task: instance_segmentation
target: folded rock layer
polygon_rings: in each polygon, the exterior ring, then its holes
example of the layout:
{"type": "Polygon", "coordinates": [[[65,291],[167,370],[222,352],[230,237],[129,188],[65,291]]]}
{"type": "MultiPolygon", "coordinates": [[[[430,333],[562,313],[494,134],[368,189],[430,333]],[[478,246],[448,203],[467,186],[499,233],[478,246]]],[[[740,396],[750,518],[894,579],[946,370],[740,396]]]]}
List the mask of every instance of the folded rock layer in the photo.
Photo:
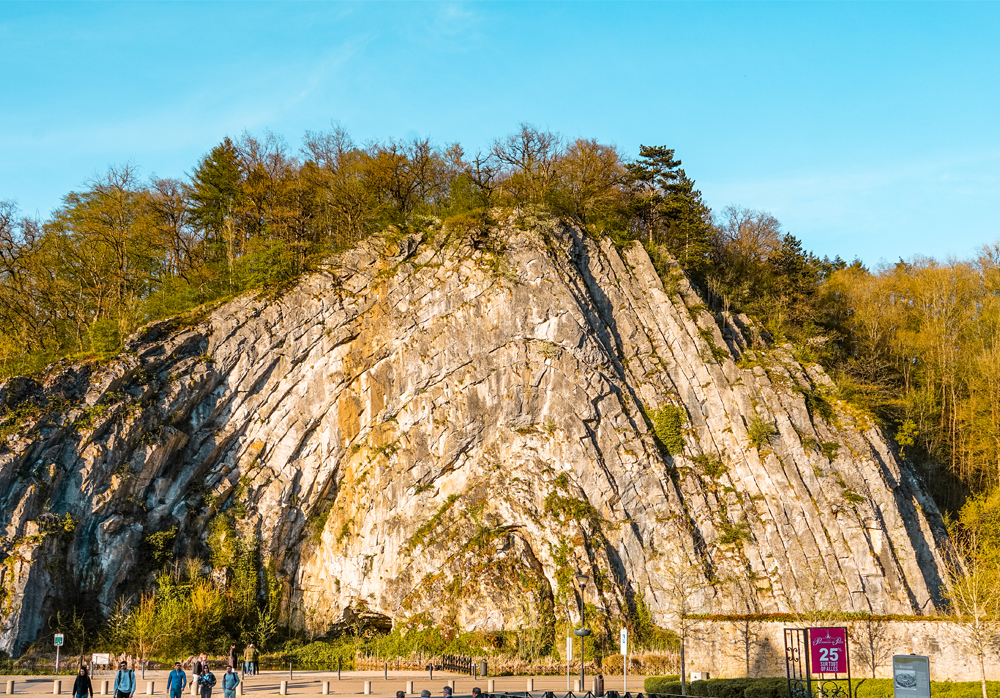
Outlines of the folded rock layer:
{"type": "Polygon", "coordinates": [[[423,235],[369,241],[280,293],[243,297],[201,315],[154,324],[132,339],[123,354],[107,362],[59,363],[38,379],[17,378],[0,385],[0,402],[24,416],[0,452],[0,522],[5,561],[0,567],[0,649],[17,652],[34,639],[60,595],[77,594],[108,611],[122,593],[152,583],[153,566],[144,557],[152,535],[178,527],[173,555],[206,555],[212,522],[225,516],[243,537],[258,537],[263,563],[276,572],[290,622],[322,634],[363,612],[395,623],[416,618],[471,629],[551,627],[555,617],[577,614],[576,569],[587,573],[586,601],[611,618],[629,614],[642,602],[663,625],[677,606],[679,571],[693,571],[691,610],[741,612],[833,609],[912,614],[933,613],[940,604],[941,557],[948,544],[940,516],[912,468],[900,460],[876,424],[836,398],[836,389],[818,365],[797,361],[790,347],[763,348],[747,318],[710,314],[676,269],[665,287],[641,245],[620,249],[569,226],[542,221],[523,231],[511,221],[489,232],[490,243],[433,229],[423,235]]]}

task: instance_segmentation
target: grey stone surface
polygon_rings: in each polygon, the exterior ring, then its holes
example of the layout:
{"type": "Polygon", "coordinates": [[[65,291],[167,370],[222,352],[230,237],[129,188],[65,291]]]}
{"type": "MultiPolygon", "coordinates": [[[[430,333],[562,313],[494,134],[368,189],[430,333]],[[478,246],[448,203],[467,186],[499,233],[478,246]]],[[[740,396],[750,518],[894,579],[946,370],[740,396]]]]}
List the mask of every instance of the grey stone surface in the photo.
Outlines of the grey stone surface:
{"type": "Polygon", "coordinates": [[[126,353],[107,362],[57,363],[43,378],[0,384],[0,401],[40,405],[0,452],[0,527],[6,564],[0,566],[0,649],[16,651],[35,636],[55,599],[76,595],[108,611],[118,595],[150,581],[141,543],[148,534],[178,526],[177,555],[204,555],[210,519],[240,503],[239,532],[260,537],[265,563],[277,572],[292,621],[322,634],[360,605],[396,622],[418,616],[467,628],[511,628],[577,612],[567,575],[578,566],[591,575],[587,601],[617,617],[641,595],[658,620],[665,623],[664,569],[693,564],[716,584],[697,601],[704,610],[737,607],[729,591],[732,580],[746,581],[764,611],[817,607],[896,613],[933,613],[939,604],[941,547],[947,544],[940,516],[911,468],[900,462],[876,425],[836,399],[820,366],[799,364],[788,347],[761,351],[762,339],[745,317],[720,317],[723,331],[684,279],[670,297],[640,245],[621,252],[572,228],[546,223],[526,232],[509,222],[498,232],[509,244],[502,257],[437,232],[392,243],[374,240],[333,260],[284,293],[244,296],[198,317],[157,323],[130,340],[126,353]],[[669,404],[684,409],[684,453],[671,457],[660,451],[645,415],[669,404]],[[776,434],[756,448],[748,435],[755,422],[771,424],[776,434]],[[76,522],[72,532],[55,523],[69,513],[76,522]]]}

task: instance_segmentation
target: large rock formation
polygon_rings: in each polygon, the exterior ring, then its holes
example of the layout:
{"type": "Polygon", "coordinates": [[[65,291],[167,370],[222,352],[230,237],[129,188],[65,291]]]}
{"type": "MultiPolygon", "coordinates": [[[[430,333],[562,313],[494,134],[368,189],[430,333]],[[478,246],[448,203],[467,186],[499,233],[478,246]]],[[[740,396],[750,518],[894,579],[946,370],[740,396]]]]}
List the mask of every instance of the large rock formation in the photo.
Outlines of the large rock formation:
{"type": "Polygon", "coordinates": [[[126,352],[108,362],[58,363],[43,378],[11,380],[0,386],[0,399],[9,409],[0,466],[0,518],[6,562],[0,566],[0,648],[17,651],[34,637],[58,594],[82,594],[109,609],[119,594],[144,582],[152,567],[142,557],[152,534],[178,526],[175,553],[204,555],[210,522],[229,515],[243,535],[259,537],[266,562],[277,572],[292,621],[324,632],[360,606],[398,621],[418,615],[469,629],[550,624],[555,613],[575,615],[573,571],[581,567],[591,577],[586,600],[614,617],[630,611],[640,597],[661,622],[672,603],[677,570],[694,569],[711,585],[697,586],[696,605],[706,610],[738,610],[741,603],[768,610],[831,608],[896,613],[933,613],[939,602],[941,548],[947,543],[939,514],[912,469],[898,459],[877,425],[836,399],[834,386],[818,365],[796,361],[789,347],[752,351],[759,338],[745,319],[711,315],[676,270],[665,287],[641,245],[623,249],[544,219],[521,231],[513,220],[493,230],[448,234],[447,230],[368,242],[279,294],[249,295],[197,316],[152,325],[130,341],[126,352]]]}

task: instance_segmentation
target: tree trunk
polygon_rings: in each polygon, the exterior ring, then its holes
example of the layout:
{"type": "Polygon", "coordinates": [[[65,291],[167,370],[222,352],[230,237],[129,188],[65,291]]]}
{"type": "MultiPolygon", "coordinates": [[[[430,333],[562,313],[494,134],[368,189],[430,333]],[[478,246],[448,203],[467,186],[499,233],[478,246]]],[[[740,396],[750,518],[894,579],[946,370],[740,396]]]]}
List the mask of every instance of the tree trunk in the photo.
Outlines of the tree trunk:
{"type": "MultiPolygon", "coordinates": [[[[687,696],[686,670],[685,663],[685,647],[686,633],[682,633],[680,647],[680,671],[681,695],[687,696]]],[[[984,684],[984,698],[986,698],[985,693],[985,681],[984,684]]]]}
{"type": "Polygon", "coordinates": [[[987,685],[985,669],[984,658],[984,652],[979,652],[979,660],[981,672],[981,682],[982,694],[983,698],[988,698],[987,691],[987,685]]]}

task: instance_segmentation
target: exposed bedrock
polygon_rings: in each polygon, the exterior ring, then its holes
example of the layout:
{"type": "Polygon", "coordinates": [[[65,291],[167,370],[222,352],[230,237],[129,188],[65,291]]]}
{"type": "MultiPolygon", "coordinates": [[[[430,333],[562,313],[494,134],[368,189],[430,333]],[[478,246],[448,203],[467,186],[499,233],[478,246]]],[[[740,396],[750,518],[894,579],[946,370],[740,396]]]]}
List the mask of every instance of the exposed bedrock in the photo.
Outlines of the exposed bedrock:
{"type": "Polygon", "coordinates": [[[798,363],[789,347],[749,351],[759,340],[746,318],[710,315],[679,272],[666,290],[641,245],[620,250],[568,226],[545,224],[526,232],[509,224],[493,233],[508,240],[503,256],[438,231],[393,242],[373,241],[340,256],[284,293],[243,297],[200,316],[154,324],[132,339],[125,353],[106,363],[56,364],[45,376],[0,384],[0,401],[27,414],[0,454],[0,614],[0,649],[17,651],[33,639],[60,595],[77,594],[109,610],[120,594],[152,581],[139,553],[151,534],[178,526],[177,555],[203,554],[212,517],[233,514],[240,533],[259,537],[265,563],[277,571],[292,621],[323,633],[363,611],[401,621],[422,614],[430,621],[483,629],[551,624],[555,614],[575,614],[572,572],[581,567],[591,577],[587,600],[614,617],[629,612],[639,594],[657,618],[670,606],[663,580],[668,569],[695,568],[712,583],[697,601],[704,610],[743,611],[732,589],[742,587],[764,611],[823,608],[912,614],[933,613],[939,603],[941,551],[948,545],[940,516],[913,470],[899,459],[878,426],[837,399],[833,385],[818,365],[798,363]]]}

